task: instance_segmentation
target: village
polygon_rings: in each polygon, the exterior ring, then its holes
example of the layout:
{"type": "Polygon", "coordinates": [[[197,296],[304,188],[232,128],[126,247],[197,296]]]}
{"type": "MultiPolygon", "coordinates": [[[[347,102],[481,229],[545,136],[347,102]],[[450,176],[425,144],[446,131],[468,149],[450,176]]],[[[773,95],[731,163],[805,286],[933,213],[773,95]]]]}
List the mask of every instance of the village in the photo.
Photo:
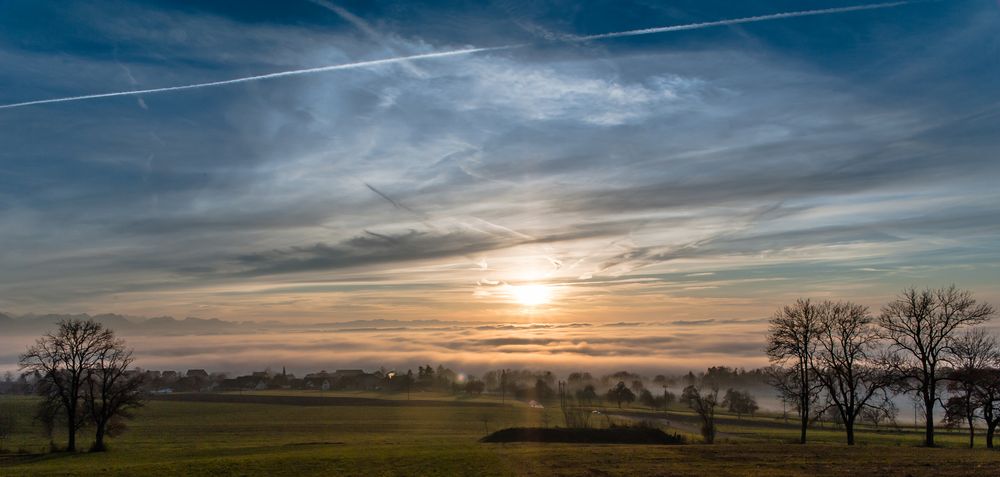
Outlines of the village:
{"type": "Polygon", "coordinates": [[[416,375],[411,371],[400,373],[383,369],[368,372],[362,369],[337,369],[332,372],[322,370],[299,377],[283,368],[278,373],[268,369],[234,377],[224,372],[210,372],[204,369],[189,369],[183,372],[172,370],[161,371],[136,369],[128,371],[129,376],[142,375],[145,388],[150,394],[169,394],[177,392],[221,392],[278,390],[359,391],[391,391],[404,392],[417,389],[458,390],[458,374],[440,365],[436,370],[429,365],[420,367],[416,375]]]}

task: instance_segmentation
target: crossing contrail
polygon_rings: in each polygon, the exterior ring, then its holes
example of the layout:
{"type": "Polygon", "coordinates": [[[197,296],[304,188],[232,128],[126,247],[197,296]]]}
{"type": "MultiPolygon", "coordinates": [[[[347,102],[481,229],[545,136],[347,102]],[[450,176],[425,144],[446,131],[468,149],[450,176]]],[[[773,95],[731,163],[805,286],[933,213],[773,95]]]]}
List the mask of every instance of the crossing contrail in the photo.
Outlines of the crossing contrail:
{"type": "MultiPolygon", "coordinates": [[[[166,87],[85,95],[37,100],[0,105],[0,109],[8,109],[36,105],[144,94],[150,94],[213,87],[255,81],[333,71],[367,68],[377,66],[400,63],[407,64],[412,61],[467,55],[476,53],[515,49],[530,45],[526,43],[493,47],[469,48],[439,52],[404,56],[351,63],[285,71],[218,81],[166,87]]],[[[916,0],[911,0],[822,9],[790,12],[680,25],[641,29],[584,36],[563,36],[562,41],[579,42],[680,31],[809,16],[813,16],[897,7],[920,2],[916,0]]]]}
{"type": "MultiPolygon", "coordinates": [[[[344,20],[350,23],[360,30],[367,36],[374,41],[385,48],[390,53],[394,55],[398,55],[394,48],[384,39],[382,34],[362,19],[343,8],[326,0],[307,0],[317,5],[333,12],[344,20]]],[[[427,76],[424,72],[409,62],[402,62],[401,66],[418,78],[423,78],[427,76]]]]}

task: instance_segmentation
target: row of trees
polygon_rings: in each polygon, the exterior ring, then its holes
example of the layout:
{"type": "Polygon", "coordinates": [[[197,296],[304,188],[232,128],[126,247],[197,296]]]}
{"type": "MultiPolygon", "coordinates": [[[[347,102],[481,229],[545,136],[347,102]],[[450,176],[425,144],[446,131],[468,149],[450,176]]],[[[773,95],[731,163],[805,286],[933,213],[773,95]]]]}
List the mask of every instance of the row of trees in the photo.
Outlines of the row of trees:
{"type": "Polygon", "coordinates": [[[93,451],[105,451],[105,437],[124,431],[123,419],[131,417],[130,411],[142,404],[142,375],[127,373],[134,361],[132,353],[123,340],[117,338],[111,330],[94,321],[73,319],[60,322],[56,330],[41,337],[20,356],[19,363],[22,368],[40,377],[35,389],[41,397],[37,416],[51,436],[57,426],[63,425],[67,434],[67,451],[77,450],[77,434],[83,428],[93,425],[94,435],[93,451]]]}
{"type": "MultiPolygon", "coordinates": [[[[653,377],[647,377],[636,373],[623,370],[608,374],[595,376],[588,372],[579,371],[569,373],[564,381],[567,391],[572,395],[582,396],[581,402],[598,400],[599,394],[606,397],[600,390],[607,390],[615,387],[620,383],[625,383],[634,396],[636,401],[643,402],[643,395],[647,393],[653,396],[658,396],[663,388],[676,386],[681,387],[705,380],[713,383],[721,388],[746,388],[766,385],[767,377],[764,369],[748,370],[723,366],[714,366],[701,373],[690,371],[685,374],[675,375],[658,374],[653,377]]],[[[512,396],[518,399],[550,399],[554,397],[558,383],[559,377],[550,371],[517,369],[488,370],[481,378],[469,377],[468,383],[476,383],[468,385],[470,393],[477,391],[512,396]]]]}
{"type": "Polygon", "coordinates": [[[774,384],[784,399],[793,403],[800,416],[800,442],[805,443],[809,422],[828,409],[834,409],[845,429],[848,445],[854,444],[854,426],[861,416],[891,407],[893,393],[912,393],[922,402],[925,415],[925,445],[933,447],[935,425],[934,410],[937,403],[945,405],[951,415],[967,419],[972,436],[976,414],[988,415],[988,442],[991,447],[993,432],[1000,422],[1000,400],[992,400],[993,396],[1000,397],[1000,388],[993,388],[992,379],[1000,380],[1000,354],[996,349],[996,341],[981,330],[963,331],[987,321],[995,312],[990,305],[977,302],[970,293],[952,286],[935,290],[908,288],[873,316],[867,307],[849,302],[814,301],[802,299],[777,311],[770,321],[767,354],[773,365],[770,373],[774,384]],[[953,395],[947,404],[941,399],[945,382],[953,395]]]}
{"type": "MultiPolygon", "coordinates": [[[[721,406],[741,419],[743,415],[753,415],[759,408],[755,399],[748,391],[729,388],[720,402],[718,383],[703,376],[684,388],[679,401],[694,411],[701,421],[700,431],[706,443],[713,443],[715,439],[715,410],[721,406]]],[[[567,427],[589,427],[590,412],[581,408],[580,404],[588,404],[601,399],[593,385],[589,384],[575,392],[576,404],[571,403],[574,395],[568,392],[568,382],[560,380],[558,396],[567,427]]],[[[604,400],[621,408],[623,403],[639,402],[650,409],[665,409],[678,400],[677,396],[667,390],[664,385],[663,395],[654,396],[650,390],[643,388],[637,395],[624,381],[620,381],[604,393],[604,400]]]]}

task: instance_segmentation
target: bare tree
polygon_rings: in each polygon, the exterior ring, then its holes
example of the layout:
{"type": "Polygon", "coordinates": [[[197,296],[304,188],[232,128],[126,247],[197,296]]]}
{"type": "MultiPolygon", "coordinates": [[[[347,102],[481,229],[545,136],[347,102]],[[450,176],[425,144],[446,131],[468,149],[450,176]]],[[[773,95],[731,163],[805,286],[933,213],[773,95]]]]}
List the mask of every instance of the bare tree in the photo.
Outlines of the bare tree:
{"type": "Polygon", "coordinates": [[[883,397],[882,402],[875,406],[871,406],[863,408],[859,417],[860,421],[872,425],[877,431],[883,423],[887,423],[897,427],[896,418],[899,412],[899,410],[891,399],[891,395],[887,393],[883,397]]]}
{"type": "Polygon", "coordinates": [[[926,289],[922,291],[911,288],[904,290],[898,297],[883,308],[879,320],[884,336],[889,342],[889,355],[885,361],[886,365],[896,374],[903,389],[917,393],[923,402],[925,417],[925,446],[934,446],[934,404],[940,401],[941,368],[949,340],[959,328],[980,324],[989,319],[994,311],[990,305],[977,303],[970,292],[958,289],[954,286],[936,290],[926,289]]]}
{"type": "Polygon", "coordinates": [[[687,406],[694,410],[701,420],[701,426],[700,430],[704,440],[708,444],[714,443],[716,432],[714,417],[715,408],[719,403],[718,399],[719,389],[715,384],[709,385],[703,383],[690,385],[684,388],[681,399],[687,406]]]}
{"type": "Polygon", "coordinates": [[[971,329],[961,336],[949,340],[945,359],[952,369],[947,373],[948,389],[952,395],[945,407],[949,414],[949,421],[964,420],[969,430],[969,448],[974,447],[975,433],[975,422],[981,405],[980,401],[982,394],[980,388],[984,383],[988,370],[1000,364],[1000,349],[995,338],[982,329],[971,329]]]}
{"type": "Polygon", "coordinates": [[[44,419],[50,418],[54,421],[57,410],[65,419],[67,430],[67,451],[76,451],[76,434],[86,422],[86,410],[84,404],[83,388],[87,370],[92,369],[102,350],[98,344],[106,340],[111,333],[100,324],[90,320],[66,320],[59,323],[57,330],[46,334],[20,356],[19,364],[22,369],[37,373],[42,377],[38,389],[43,398],[40,404],[40,416],[44,419]]]}
{"type": "Polygon", "coordinates": [[[584,403],[589,405],[591,402],[597,400],[598,396],[594,387],[592,384],[588,384],[581,390],[577,390],[575,394],[577,401],[584,403]]]}
{"type": "Polygon", "coordinates": [[[978,387],[977,392],[982,415],[987,427],[986,432],[986,447],[992,449],[994,446],[993,440],[997,429],[1000,424],[1000,370],[996,367],[992,367],[983,371],[978,387]]]}
{"type": "Polygon", "coordinates": [[[619,381],[616,386],[608,390],[606,396],[608,401],[612,402],[616,402],[619,409],[622,407],[622,402],[631,403],[635,401],[636,397],[634,394],[623,381],[619,381]]]}
{"type": "Polygon", "coordinates": [[[101,335],[101,341],[95,344],[100,350],[94,367],[88,370],[84,388],[86,406],[96,428],[92,451],[102,451],[106,450],[105,437],[120,434],[125,428],[123,421],[132,417],[131,410],[142,405],[142,393],[143,375],[137,372],[131,375],[127,372],[134,362],[131,350],[127,348],[124,340],[116,339],[112,333],[101,335]]]}
{"type": "Polygon", "coordinates": [[[855,445],[854,427],[859,417],[865,408],[874,408],[887,401],[878,397],[884,396],[890,383],[889,374],[878,365],[879,335],[867,307],[849,302],[824,302],[819,307],[822,324],[817,338],[818,348],[812,363],[816,378],[822,383],[829,399],[846,431],[847,445],[855,445]]]}
{"type": "Polygon", "coordinates": [[[729,388],[724,395],[722,402],[722,406],[730,412],[737,414],[738,420],[742,418],[742,415],[747,414],[753,416],[756,411],[759,410],[759,406],[754,397],[748,391],[729,388]]]}
{"type": "Polygon", "coordinates": [[[800,443],[805,443],[811,408],[820,388],[811,365],[816,349],[817,339],[822,327],[819,308],[808,299],[799,299],[794,305],[786,306],[776,312],[770,321],[767,350],[768,359],[778,367],[772,375],[774,385],[781,391],[783,398],[795,402],[800,416],[800,443]]]}

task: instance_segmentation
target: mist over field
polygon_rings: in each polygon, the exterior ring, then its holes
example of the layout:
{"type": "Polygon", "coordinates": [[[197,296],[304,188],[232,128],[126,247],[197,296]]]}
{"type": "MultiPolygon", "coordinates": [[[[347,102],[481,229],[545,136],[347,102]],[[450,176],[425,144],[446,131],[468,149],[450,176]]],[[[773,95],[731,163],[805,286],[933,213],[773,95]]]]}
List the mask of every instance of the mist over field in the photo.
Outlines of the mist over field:
{"type": "MultiPolygon", "coordinates": [[[[430,363],[447,365],[461,372],[479,375],[486,371],[506,367],[549,369],[564,374],[576,371],[608,373],[624,369],[653,375],[663,373],[683,373],[717,364],[750,368],[766,365],[763,340],[757,337],[766,320],[734,320],[724,324],[727,330],[706,335],[699,328],[720,324],[716,320],[664,323],[475,323],[428,320],[417,322],[386,320],[321,323],[291,327],[282,323],[238,323],[215,320],[132,319],[103,315],[95,318],[115,329],[136,349],[137,365],[155,370],[202,368],[215,372],[241,373],[286,367],[299,373],[338,368],[403,369],[430,363]]],[[[0,342],[5,352],[0,354],[0,368],[16,368],[17,355],[40,334],[54,327],[55,322],[68,316],[25,317],[0,325],[4,332],[0,342]]]]}

